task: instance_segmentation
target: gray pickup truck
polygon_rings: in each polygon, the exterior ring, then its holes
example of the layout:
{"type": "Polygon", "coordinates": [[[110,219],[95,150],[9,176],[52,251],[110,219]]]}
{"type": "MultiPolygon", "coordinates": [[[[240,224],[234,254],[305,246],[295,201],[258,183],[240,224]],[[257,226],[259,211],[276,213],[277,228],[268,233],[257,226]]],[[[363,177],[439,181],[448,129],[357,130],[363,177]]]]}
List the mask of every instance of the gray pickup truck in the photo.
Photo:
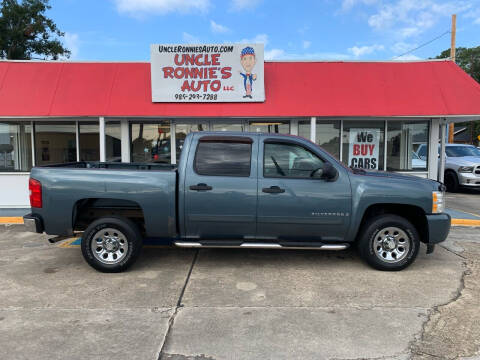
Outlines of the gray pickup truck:
{"type": "Polygon", "coordinates": [[[190,133],[185,140],[178,166],[153,164],[81,162],[33,168],[29,184],[32,213],[23,218],[30,231],[55,235],[68,235],[83,231],[81,246],[85,260],[95,269],[106,272],[120,272],[136,261],[145,238],[161,239],[179,247],[192,248],[214,247],[329,250],[342,250],[355,243],[360,254],[374,268],[382,270],[401,270],[413,262],[418,253],[421,241],[426,244],[428,253],[432,252],[435,244],[446,240],[451,224],[449,214],[443,213],[445,186],[435,181],[385,172],[373,172],[348,168],[312,142],[296,136],[250,133],[190,133]]]}

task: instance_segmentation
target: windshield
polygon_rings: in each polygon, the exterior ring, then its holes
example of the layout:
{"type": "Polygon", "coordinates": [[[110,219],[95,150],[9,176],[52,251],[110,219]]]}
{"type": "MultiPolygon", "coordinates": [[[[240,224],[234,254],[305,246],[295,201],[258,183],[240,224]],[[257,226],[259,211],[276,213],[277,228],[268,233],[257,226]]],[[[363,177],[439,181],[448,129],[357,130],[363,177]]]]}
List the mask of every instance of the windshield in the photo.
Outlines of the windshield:
{"type": "Polygon", "coordinates": [[[465,157],[469,156],[480,157],[480,150],[473,146],[449,146],[447,147],[446,148],[446,155],[449,157],[465,157]]]}

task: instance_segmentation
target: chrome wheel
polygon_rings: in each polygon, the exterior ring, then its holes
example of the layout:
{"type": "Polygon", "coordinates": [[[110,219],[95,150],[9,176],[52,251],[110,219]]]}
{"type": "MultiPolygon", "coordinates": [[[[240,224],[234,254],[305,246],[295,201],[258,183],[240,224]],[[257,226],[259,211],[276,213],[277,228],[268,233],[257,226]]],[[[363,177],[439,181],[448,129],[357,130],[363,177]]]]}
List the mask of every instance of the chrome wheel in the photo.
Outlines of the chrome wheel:
{"type": "Polygon", "coordinates": [[[126,256],[128,249],[128,242],[124,234],[118,230],[113,228],[106,228],[96,232],[91,241],[91,247],[94,257],[101,262],[105,264],[115,264],[121,261],[126,256]]]}
{"type": "Polygon", "coordinates": [[[396,263],[402,261],[407,255],[410,249],[411,244],[411,240],[405,231],[397,227],[388,227],[381,230],[376,234],[372,245],[376,256],[382,261],[390,263],[396,263]]]}

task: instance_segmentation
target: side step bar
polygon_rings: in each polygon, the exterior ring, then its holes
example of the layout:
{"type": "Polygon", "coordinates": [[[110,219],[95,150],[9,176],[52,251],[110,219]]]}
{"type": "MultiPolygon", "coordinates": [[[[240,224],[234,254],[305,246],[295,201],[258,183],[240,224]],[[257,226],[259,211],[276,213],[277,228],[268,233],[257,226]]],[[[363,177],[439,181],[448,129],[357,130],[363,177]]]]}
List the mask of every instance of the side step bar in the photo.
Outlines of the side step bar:
{"type": "Polygon", "coordinates": [[[173,243],[175,246],[185,248],[235,248],[276,249],[316,250],[344,250],[350,246],[347,244],[324,244],[316,246],[287,246],[276,243],[252,243],[254,242],[243,243],[239,245],[213,245],[203,244],[199,242],[186,242],[178,241],[173,243]]]}

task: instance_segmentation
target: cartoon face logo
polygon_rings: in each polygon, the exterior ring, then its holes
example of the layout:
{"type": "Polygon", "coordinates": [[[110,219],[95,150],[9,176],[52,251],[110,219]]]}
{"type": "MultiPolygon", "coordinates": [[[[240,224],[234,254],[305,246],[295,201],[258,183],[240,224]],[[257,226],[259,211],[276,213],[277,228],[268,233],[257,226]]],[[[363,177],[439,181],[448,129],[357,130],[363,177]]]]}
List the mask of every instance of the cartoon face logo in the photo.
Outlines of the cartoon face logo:
{"type": "Polygon", "coordinates": [[[243,78],[243,81],[245,92],[244,98],[248,98],[252,99],[253,82],[257,80],[257,75],[252,73],[252,71],[256,63],[256,59],[254,49],[251,47],[246,47],[241,51],[240,62],[245,72],[244,74],[240,70],[240,74],[243,78]]]}
{"type": "MultiPolygon", "coordinates": [[[[252,51],[251,53],[247,53],[243,54],[244,51],[242,51],[241,61],[240,59],[240,61],[242,66],[247,73],[251,73],[256,63],[256,59],[252,48],[251,47],[252,51]]],[[[249,48],[246,48],[243,50],[247,49],[249,48]]]]}

